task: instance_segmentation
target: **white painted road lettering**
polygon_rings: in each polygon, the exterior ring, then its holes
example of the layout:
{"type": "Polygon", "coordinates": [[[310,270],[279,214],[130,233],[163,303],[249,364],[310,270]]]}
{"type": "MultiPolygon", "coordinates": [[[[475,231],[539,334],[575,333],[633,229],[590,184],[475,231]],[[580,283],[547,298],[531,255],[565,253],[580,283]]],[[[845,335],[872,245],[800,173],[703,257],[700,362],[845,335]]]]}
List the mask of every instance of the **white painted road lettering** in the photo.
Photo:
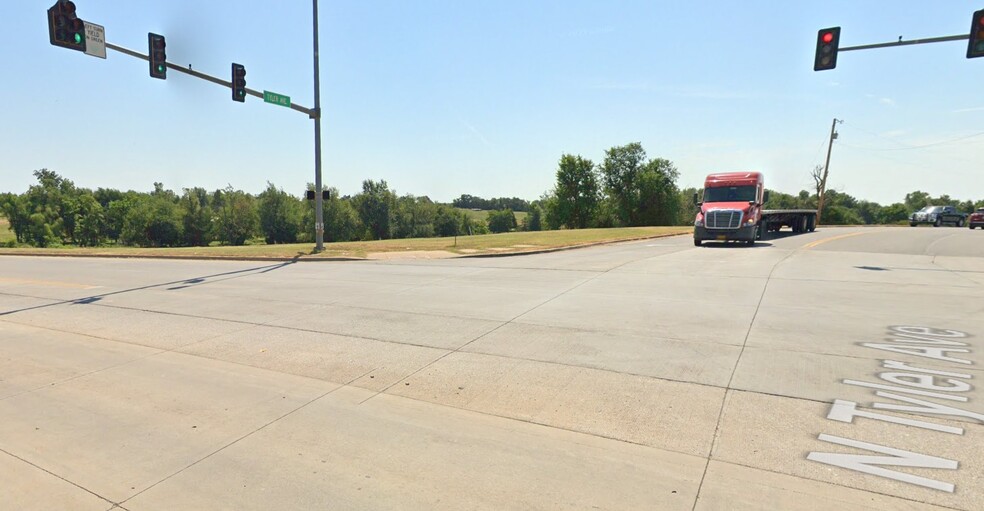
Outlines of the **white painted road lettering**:
{"type": "Polygon", "coordinates": [[[936,377],[932,375],[924,375],[912,373],[891,372],[887,372],[877,375],[882,379],[891,383],[910,386],[929,390],[949,392],[965,392],[971,390],[972,386],[968,383],[953,379],[949,379],[943,380],[947,385],[938,385],[936,381],[936,377]]]}
{"type": "Polygon", "coordinates": [[[958,469],[958,462],[946,459],[878,445],[820,433],[819,440],[842,445],[890,455],[891,456],[879,456],[833,453],[821,453],[811,452],[806,459],[844,468],[952,493],[956,487],[952,484],[879,467],[879,465],[905,467],[945,469],[958,469]]]}
{"type": "Polygon", "coordinates": [[[911,412],[921,414],[925,414],[946,415],[950,416],[972,418],[984,423],[984,415],[930,402],[904,396],[897,395],[879,391],[875,393],[877,396],[918,405],[917,407],[878,403],[874,403],[874,407],[878,409],[885,409],[911,412]]]}
{"type": "Polygon", "coordinates": [[[939,375],[942,376],[948,376],[956,378],[972,379],[972,375],[963,373],[959,373],[920,368],[908,365],[906,363],[892,360],[885,360],[883,363],[883,368],[899,370],[905,370],[922,373],[939,375]]]}
{"type": "MultiPolygon", "coordinates": [[[[972,419],[984,424],[984,414],[968,411],[910,396],[968,403],[969,398],[959,394],[971,391],[973,387],[968,381],[973,375],[959,372],[917,367],[901,361],[883,359],[882,368],[891,370],[877,374],[879,379],[892,385],[848,379],[841,380],[844,384],[875,389],[875,398],[883,398],[894,402],[871,402],[874,409],[938,417],[942,416],[972,419]]],[[[881,467],[885,466],[958,470],[958,461],[821,433],[818,440],[839,445],[885,454],[889,456],[819,452],[809,452],[807,459],[813,461],[950,493],[955,491],[954,484],[881,467]]],[[[967,343],[952,340],[965,338],[969,335],[959,331],[919,326],[891,326],[889,343],[859,343],[864,347],[958,364],[973,365],[973,361],[948,356],[948,353],[971,353],[967,343]]],[[[836,399],[826,418],[836,421],[853,424],[856,417],[949,434],[964,435],[964,428],[860,409],[855,402],[836,399]]]]}
{"type": "Polygon", "coordinates": [[[852,380],[843,380],[843,383],[850,385],[859,386],[877,389],[894,391],[899,392],[923,396],[956,401],[966,402],[969,398],[962,396],[942,394],[933,392],[918,390],[910,388],[893,386],[883,384],[860,381],[852,380]]]}
{"type": "Polygon", "coordinates": [[[917,356],[933,359],[970,365],[972,362],[968,360],[949,357],[944,354],[950,352],[963,353],[969,353],[971,350],[959,348],[941,348],[886,344],[872,343],[862,343],[862,346],[899,353],[917,356]]]}
{"type": "Polygon", "coordinates": [[[921,421],[888,415],[870,411],[860,410],[856,409],[858,403],[836,399],[827,417],[829,419],[847,423],[853,423],[853,417],[861,417],[899,424],[907,425],[932,430],[954,434],[962,435],[964,430],[959,428],[921,421]]]}

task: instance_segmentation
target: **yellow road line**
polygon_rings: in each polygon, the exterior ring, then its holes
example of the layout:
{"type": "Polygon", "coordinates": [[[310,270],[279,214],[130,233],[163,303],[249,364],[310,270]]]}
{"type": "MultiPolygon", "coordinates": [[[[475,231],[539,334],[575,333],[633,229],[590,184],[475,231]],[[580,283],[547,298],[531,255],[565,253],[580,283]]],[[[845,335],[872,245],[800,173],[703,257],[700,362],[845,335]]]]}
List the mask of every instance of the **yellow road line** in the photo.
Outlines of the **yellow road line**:
{"type": "Polygon", "coordinates": [[[847,238],[861,235],[866,234],[870,234],[870,232],[856,232],[852,233],[836,236],[815,241],[807,244],[802,247],[802,249],[810,249],[820,245],[828,242],[847,238]]]}

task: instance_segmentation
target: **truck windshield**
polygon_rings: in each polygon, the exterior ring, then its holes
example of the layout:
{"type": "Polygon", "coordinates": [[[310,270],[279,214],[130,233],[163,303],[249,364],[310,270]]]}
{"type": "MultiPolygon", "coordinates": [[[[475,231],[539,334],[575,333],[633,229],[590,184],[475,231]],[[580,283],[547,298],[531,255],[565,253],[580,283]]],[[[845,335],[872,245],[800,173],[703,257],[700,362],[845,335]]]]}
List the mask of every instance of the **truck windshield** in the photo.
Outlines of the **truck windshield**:
{"type": "Polygon", "coordinates": [[[747,202],[756,200],[756,186],[734,186],[732,187],[721,187],[705,188],[703,202],[747,202]]]}
{"type": "Polygon", "coordinates": [[[944,207],[940,206],[925,206],[921,211],[921,212],[926,213],[937,213],[942,211],[944,207]]]}

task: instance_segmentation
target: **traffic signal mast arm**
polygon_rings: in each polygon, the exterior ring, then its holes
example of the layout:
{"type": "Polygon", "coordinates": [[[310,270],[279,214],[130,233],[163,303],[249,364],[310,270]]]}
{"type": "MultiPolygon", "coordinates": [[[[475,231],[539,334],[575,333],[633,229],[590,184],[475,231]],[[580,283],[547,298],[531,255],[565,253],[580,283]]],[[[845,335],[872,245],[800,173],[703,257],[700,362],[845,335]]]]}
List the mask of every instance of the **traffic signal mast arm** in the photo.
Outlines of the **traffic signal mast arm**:
{"type": "Polygon", "coordinates": [[[863,45],[848,47],[843,47],[839,48],[839,52],[879,48],[888,47],[912,45],[961,40],[965,40],[969,39],[969,34],[959,35],[920,39],[905,41],[900,41],[863,45]]]}
{"type": "MultiPolygon", "coordinates": [[[[225,80],[197,71],[176,65],[171,62],[166,62],[167,68],[171,70],[205,80],[224,87],[232,89],[233,84],[229,81],[225,80]]],[[[113,44],[107,41],[106,48],[126,55],[144,60],[150,62],[150,56],[113,44]]],[[[290,108],[308,115],[311,119],[316,118],[316,111],[291,102],[290,108]]],[[[263,93],[252,89],[246,88],[246,93],[252,96],[260,98],[264,97],[263,93]]]]}

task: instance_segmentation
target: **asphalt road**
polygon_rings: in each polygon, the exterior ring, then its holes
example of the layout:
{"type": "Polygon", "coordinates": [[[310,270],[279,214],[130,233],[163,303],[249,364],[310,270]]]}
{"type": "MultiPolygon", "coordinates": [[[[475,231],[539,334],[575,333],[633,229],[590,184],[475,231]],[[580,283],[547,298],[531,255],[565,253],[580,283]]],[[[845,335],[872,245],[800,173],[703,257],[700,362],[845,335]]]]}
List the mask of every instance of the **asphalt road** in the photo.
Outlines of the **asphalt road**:
{"type": "Polygon", "coordinates": [[[239,262],[0,257],[0,510],[375,510],[379,509],[846,510],[984,510],[984,409],[979,382],[984,376],[984,232],[952,228],[868,228],[826,228],[810,234],[773,236],[753,247],[708,244],[695,248],[687,236],[523,257],[453,260],[274,264],[239,262]]]}

